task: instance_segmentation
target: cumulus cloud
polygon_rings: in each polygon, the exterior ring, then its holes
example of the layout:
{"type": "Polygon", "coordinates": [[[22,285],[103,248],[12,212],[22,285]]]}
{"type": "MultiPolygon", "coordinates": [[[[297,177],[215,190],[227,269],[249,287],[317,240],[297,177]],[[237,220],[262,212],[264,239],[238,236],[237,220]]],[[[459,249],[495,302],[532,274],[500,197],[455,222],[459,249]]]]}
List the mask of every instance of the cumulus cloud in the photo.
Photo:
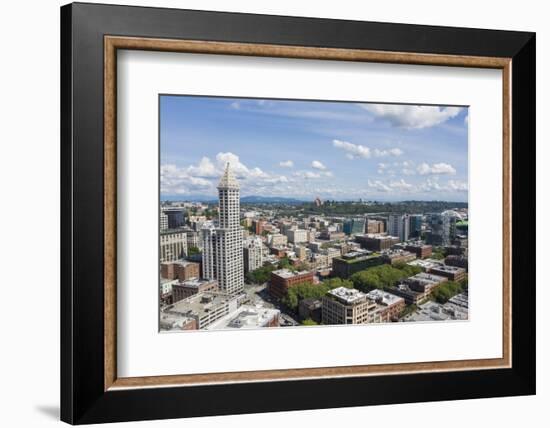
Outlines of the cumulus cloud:
{"type": "Polygon", "coordinates": [[[401,179],[396,181],[392,181],[389,183],[389,187],[393,189],[396,189],[402,192],[409,192],[413,190],[414,190],[415,186],[413,184],[407,183],[402,177],[401,179]]]}
{"type": "Polygon", "coordinates": [[[279,162],[279,166],[285,168],[291,168],[295,165],[294,164],[292,160],[286,160],[288,161],[283,161],[279,162]]]}
{"type": "Polygon", "coordinates": [[[371,158],[372,156],[376,157],[399,156],[404,153],[401,149],[397,148],[385,149],[376,149],[372,150],[368,147],[363,145],[350,143],[350,142],[335,139],[332,142],[333,146],[346,152],[346,156],[350,159],[362,158],[365,159],[371,158]]]}
{"type": "Polygon", "coordinates": [[[327,168],[323,163],[317,160],[313,160],[311,164],[311,167],[315,169],[322,170],[326,170],[327,168]]]}
{"type": "Polygon", "coordinates": [[[333,173],[329,171],[298,171],[293,174],[294,178],[295,177],[303,179],[319,179],[325,177],[333,177],[333,173]]]}
{"type": "Polygon", "coordinates": [[[371,157],[371,151],[367,146],[359,145],[348,142],[335,139],[333,142],[333,146],[340,149],[344,150],[346,152],[346,156],[351,159],[357,158],[364,158],[366,159],[371,157]]]}
{"type": "Polygon", "coordinates": [[[452,165],[445,163],[437,163],[430,165],[427,163],[421,163],[417,168],[417,172],[421,175],[452,175],[456,174],[456,169],[452,165]]]}
{"type": "Polygon", "coordinates": [[[239,155],[229,152],[220,152],[216,156],[214,161],[207,157],[203,157],[198,163],[183,167],[180,167],[173,164],[165,164],[161,165],[161,192],[167,194],[180,194],[213,193],[227,163],[229,163],[234,173],[241,182],[244,188],[250,188],[268,185],[271,186],[275,184],[286,183],[290,180],[285,175],[276,175],[270,174],[257,167],[248,167],[240,161],[239,155]]]}
{"type": "Polygon", "coordinates": [[[370,178],[367,183],[368,183],[368,187],[376,191],[383,192],[391,192],[392,190],[390,187],[379,180],[372,180],[371,182],[370,178]]]}
{"type": "Polygon", "coordinates": [[[376,157],[395,156],[399,156],[403,154],[404,153],[401,149],[397,148],[393,148],[388,150],[384,150],[374,149],[374,154],[376,157]]]}
{"type": "Polygon", "coordinates": [[[447,107],[431,106],[409,105],[373,104],[359,104],[359,106],[377,117],[387,121],[393,126],[402,128],[413,129],[419,129],[432,127],[440,124],[458,115],[463,108],[457,107],[447,107]]]}

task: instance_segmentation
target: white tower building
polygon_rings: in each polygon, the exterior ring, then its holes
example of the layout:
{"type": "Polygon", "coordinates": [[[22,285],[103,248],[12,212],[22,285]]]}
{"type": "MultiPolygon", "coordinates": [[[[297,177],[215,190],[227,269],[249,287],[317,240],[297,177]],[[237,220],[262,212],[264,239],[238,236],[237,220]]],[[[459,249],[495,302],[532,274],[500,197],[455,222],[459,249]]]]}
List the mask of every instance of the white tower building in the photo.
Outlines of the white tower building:
{"type": "Polygon", "coordinates": [[[239,222],[240,208],[240,191],[238,182],[232,172],[228,163],[218,186],[219,206],[219,220],[218,227],[208,223],[201,231],[203,246],[203,277],[209,279],[216,279],[221,290],[234,295],[242,292],[244,288],[243,243],[243,232],[239,222]]]}
{"type": "Polygon", "coordinates": [[[409,223],[409,217],[406,213],[405,215],[391,214],[388,219],[388,235],[399,237],[400,241],[405,241],[409,239],[410,232],[409,223]]]}

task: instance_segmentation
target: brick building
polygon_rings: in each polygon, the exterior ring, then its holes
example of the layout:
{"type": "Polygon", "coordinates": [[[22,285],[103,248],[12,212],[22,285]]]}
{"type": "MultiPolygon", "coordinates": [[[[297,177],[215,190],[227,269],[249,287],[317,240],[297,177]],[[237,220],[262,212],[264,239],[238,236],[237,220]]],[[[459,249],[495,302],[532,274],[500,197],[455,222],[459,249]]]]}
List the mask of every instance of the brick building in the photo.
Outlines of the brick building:
{"type": "Polygon", "coordinates": [[[270,294],[274,297],[280,299],[286,295],[289,288],[297,285],[314,282],[314,273],[306,271],[294,272],[287,269],[280,269],[275,271],[271,272],[271,276],[268,289],[270,294]]]}

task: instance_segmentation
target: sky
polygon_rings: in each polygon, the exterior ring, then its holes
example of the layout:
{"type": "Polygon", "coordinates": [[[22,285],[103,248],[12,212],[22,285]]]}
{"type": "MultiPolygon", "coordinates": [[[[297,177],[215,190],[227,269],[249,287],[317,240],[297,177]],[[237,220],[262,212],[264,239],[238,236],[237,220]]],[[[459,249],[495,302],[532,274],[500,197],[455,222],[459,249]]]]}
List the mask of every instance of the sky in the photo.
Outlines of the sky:
{"type": "Polygon", "coordinates": [[[307,200],[315,199],[400,201],[405,200],[430,200],[467,201],[468,173],[468,107],[287,100],[161,95],[160,100],[160,159],[161,199],[179,199],[216,198],[216,186],[226,162],[230,163],[240,183],[242,196],[286,197],[307,200]]]}

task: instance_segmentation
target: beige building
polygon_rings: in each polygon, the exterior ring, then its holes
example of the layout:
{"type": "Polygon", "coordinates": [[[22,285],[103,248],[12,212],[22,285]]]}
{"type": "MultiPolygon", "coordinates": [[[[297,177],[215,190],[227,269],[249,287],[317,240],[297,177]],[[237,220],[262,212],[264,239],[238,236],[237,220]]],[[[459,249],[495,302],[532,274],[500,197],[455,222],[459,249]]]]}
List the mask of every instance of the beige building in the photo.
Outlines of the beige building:
{"type": "Polygon", "coordinates": [[[363,324],[376,322],[380,322],[380,315],[377,310],[377,304],[373,301],[368,299],[366,294],[358,290],[342,287],[338,287],[328,292],[322,299],[322,321],[324,325],[345,324],[363,324]]]}
{"type": "Polygon", "coordinates": [[[184,257],[187,255],[187,233],[183,230],[168,230],[160,232],[160,262],[166,262],[175,261],[184,257]]]}

